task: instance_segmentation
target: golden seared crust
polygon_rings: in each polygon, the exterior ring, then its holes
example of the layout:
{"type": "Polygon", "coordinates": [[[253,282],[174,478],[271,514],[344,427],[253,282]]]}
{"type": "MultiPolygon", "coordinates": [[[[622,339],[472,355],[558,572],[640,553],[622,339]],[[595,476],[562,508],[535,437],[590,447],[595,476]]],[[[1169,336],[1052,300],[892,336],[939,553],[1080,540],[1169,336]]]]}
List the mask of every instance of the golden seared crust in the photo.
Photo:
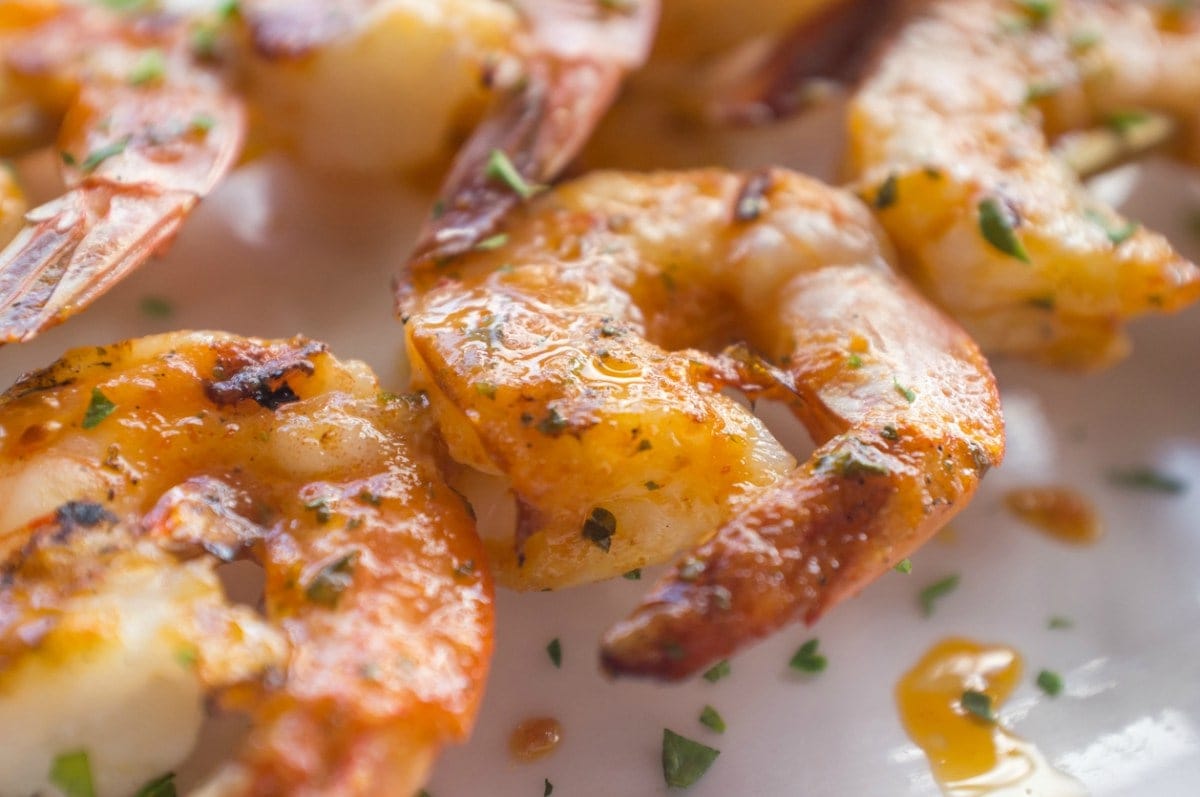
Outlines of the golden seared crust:
{"type": "MultiPolygon", "coordinates": [[[[442,479],[440,445],[432,434],[423,401],[386,396],[362,364],[338,362],[318,343],[306,340],[264,341],[212,333],[178,333],[71,351],[59,363],[24,378],[0,400],[0,639],[0,671],[54,666],[83,656],[74,624],[85,594],[124,594],[120,573],[152,573],[147,590],[173,607],[169,644],[188,649],[201,685],[252,717],[253,729],[239,756],[221,777],[222,793],[295,793],[300,787],[350,794],[369,794],[381,784],[410,792],[420,786],[437,746],[467,734],[479,704],[492,644],[492,588],[468,506],[442,479]],[[210,574],[216,563],[245,557],[265,570],[264,619],[226,603],[210,574]],[[181,592],[164,587],[196,568],[197,587],[181,592]]],[[[94,644],[118,648],[124,642],[101,628],[94,644]]]]}

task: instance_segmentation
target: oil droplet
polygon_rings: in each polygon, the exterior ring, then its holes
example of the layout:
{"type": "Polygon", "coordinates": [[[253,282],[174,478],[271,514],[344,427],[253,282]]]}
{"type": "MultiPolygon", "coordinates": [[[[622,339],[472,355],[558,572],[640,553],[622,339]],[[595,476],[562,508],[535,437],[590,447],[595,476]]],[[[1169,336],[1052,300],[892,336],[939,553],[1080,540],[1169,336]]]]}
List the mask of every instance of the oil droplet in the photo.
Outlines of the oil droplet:
{"type": "Polygon", "coordinates": [[[896,698],[902,724],[910,738],[925,752],[935,777],[944,794],[954,797],[1029,797],[1033,795],[1079,797],[1088,793],[1079,781],[1054,769],[1036,747],[1011,733],[998,722],[990,722],[968,712],[961,703],[966,691],[981,692],[990,698],[993,711],[1010,695],[1020,679],[1022,666],[1019,654],[1007,646],[982,644],[966,639],[951,638],[938,643],[897,683],[896,698]]]}
{"type": "Polygon", "coordinates": [[[1098,516],[1088,499],[1071,488],[1058,486],[1024,487],[1010,491],[1005,496],[1006,506],[1022,521],[1061,541],[1078,545],[1093,543],[1101,536],[1102,531],[1098,516]]]}
{"type": "Polygon", "coordinates": [[[525,762],[533,761],[552,753],[561,740],[562,732],[561,724],[555,719],[548,717],[537,717],[524,720],[517,725],[512,732],[509,739],[510,752],[516,761],[525,762]]]}

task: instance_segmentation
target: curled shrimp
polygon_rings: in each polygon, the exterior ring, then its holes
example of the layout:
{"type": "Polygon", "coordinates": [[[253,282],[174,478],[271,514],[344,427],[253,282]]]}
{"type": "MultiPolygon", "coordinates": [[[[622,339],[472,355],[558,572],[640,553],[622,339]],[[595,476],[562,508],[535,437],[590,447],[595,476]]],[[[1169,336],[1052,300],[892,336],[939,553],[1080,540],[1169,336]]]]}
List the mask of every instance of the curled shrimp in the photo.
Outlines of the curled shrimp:
{"type": "Polygon", "coordinates": [[[1176,253],[1163,237],[1126,219],[1088,194],[1075,172],[1051,143],[1076,130],[1107,124],[1125,138],[1153,111],[1176,119],[1179,154],[1195,160],[1195,106],[1200,97],[1200,12],[1173,3],[1158,7],[1105,0],[1066,0],[1045,4],[997,0],[918,2],[853,97],[849,113],[849,166],[862,192],[871,198],[906,267],[920,288],[962,322],[986,350],[1021,355],[1052,363],[1083,367],[1109,364],[1128,350],[1124,321],[1144,313],[1177,310],[1200,296],[1200,269],[1176,253]]]}
{"type": "Polygon", "coordinates": [[[888,245],[863,204],[847,194],[783,170],[748,176],[706,171],[643,176],[601,172],[541,196],[505,223],[505,244],[450,260],[417,260],[399,291],[415,385],[426,391],[455,459],[506,480],[517,505],[516,542],[493,535],[485,541],[499,580],[519,588],[551,588],[609,576],[690,550],[634,615],[606,636],[603,660],[612,671],[678,678],[795,619],[813,620],[914,550],[968,502],[985,470],[1003,456],[1003,431],[994,379],[977,348],[964,332],[893,274],[888,245]],[[720,391],[728,387],[784,402],[812,434],[818,449],[798,466],[750,412],[720,391]]]}
{"type": "Polygon", "coordinates": [[[423,783],[437,746],[467,734],[480,699],[493,637],[491,585],[469,509],[441,478],[439,449],[421,403],[383,396],[363,364],[337,361],[319,344],[301,339],[272,342],[211,333],[178,333],[71,351],[52,367],[25,377],[0,399],[0,611],[0,725],[16,729],[0,751],[0,793],[41,793],[58,758],[84,755],[99,795],[130,794],[186,757],[199,728],[205,692],[252,718],[249,734],[236,754],[202,789],[203,794],[412,794],[423,783]],[[227,600],[213,570],[218,563],[243,558],[260,562],[266,575],[261,613],[227,600]]]}
{"type": "Polygon", "coordinates": [[[26,340],[84,308],[170,241],[192,208],[232,166],[241,148],[244,120],[240,102],[228,92],[221,78],[194,58],[184,26],[160,17],[121,17],[103,8],[42,0],[13,0],[0,7],[1,99],[0,138],[8,152],[48,143],[57,131],[55,145],[62,154],[66,193],[30,211],[17,235],[0,254],[0,343],[26,340]]]}

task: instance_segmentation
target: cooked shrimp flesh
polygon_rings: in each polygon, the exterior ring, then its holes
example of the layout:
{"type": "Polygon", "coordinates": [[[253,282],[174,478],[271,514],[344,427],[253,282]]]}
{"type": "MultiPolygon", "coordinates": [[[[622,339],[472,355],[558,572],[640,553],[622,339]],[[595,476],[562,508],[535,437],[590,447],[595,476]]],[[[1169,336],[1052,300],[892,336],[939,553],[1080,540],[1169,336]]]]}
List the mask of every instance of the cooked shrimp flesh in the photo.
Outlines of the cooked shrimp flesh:
{"type": "Polygon", "coordinates": [[[84,308],[169,242],[188,213],[232,166],[241,148],[244,120],[240,102],[227,91],[222,80],[193,56],[186,28],[163,17],[122,17],[102,7],[35,0],[12,0],[0,8],[0,142],[10,151],[51,142],[61,152],[66,193],[29,212],[16,236],[0,254],[0,343],[26,340],[84,308]]]}
{"type": "Polygon", "coordinates": [[[849,164],[855,180],[897,246],[901,262],[924,292],[957,317],[986,350],[1076,367],[1105,366],[1128,351],[1124,322],[1143,313],[1176,311],[1200,296],[1200,269],[1174,251],[1163,237],[1134,223],[1089,195],[1072,169],[1050,145],[1071,131],[1105,125],[1126,136],[1153,111],[1178,120],[1178,153],[1195,161],[1198,148],[1196,104],[1200,99],[1200,11],[1177,4],[1150,5],[1102,0],[1062,0],[1052,3],[1023,3],[1010,0],[952,0],[919,4],[882,53],[852,102],[849,114],[849,164]]]}
{"type": "Polygon", "coordinates": [[[193,746],[206,694],[250,717],[251,731],[236,755],[201,788],[204,795],[411,794],[423,783],[437,747],[468,733],[479,702],[492,644],[492,589],[469,509],[441,477],[441,453],[421,400],[386,396],[362,363],[336,361],[322,345],[301,339],[271,342],[213,333],[178,333],[72,351],[52,367],[25,377],[0,399],[0,709],[0,727],[17,728],[0,750],[0,794],[30,794],[50,791],[56,761],[83,756],[99,795],[127,795],[178,764],[193,746]],[[215,571],[217,564],[243,558],[259,562],[266,578],[259,612],[225,597],[215,571]]]}
{"type": "Polygon", "coordinates": [[[969,501],[984,471],[1003,457],[1003,431],[994,379],[973,341],[892,272],[888,245],[864,205],[850,195],[782,170],[747,176],[706,171],[649,175],[602,173],[556,188],[507,220],[501,241],[452,260],[419,259],[401,283],[400,297],[415,385],[426,391],[455,459],[506,480],[518,508],[516,539],[485,539],[499,580],[518,589],[553,588],[614,575],[690,549],[650,597],[605,640],[604,661],[615,672],[679,678],[788,622],[814,619],[914,550],[969,501]],[[799,466],[748,410],[721,391],[727,388],[783,401],[812,434],[818,449],[799,466]]]}

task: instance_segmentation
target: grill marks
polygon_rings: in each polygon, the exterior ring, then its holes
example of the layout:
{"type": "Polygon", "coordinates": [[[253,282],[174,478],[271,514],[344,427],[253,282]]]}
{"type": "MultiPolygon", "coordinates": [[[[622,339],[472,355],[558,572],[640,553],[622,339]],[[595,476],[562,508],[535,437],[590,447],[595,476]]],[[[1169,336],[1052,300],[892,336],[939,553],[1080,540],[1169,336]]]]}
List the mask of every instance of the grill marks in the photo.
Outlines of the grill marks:
{"type": "Polygon", "coordinates": [[[289,346],[281,350],[257,347],[250,349],[228,347],[219,352],[214,370],[214,380],[204,382],[205,395],[217,406],[230,406],[249,398],[265,408],[273,411],[286,404],[298,401],[299,397],[287,381],[288,377],[313,375],[315,367],[311,357],[325,352],[324,343],[308,342],[298,347],[289,346]]]}

